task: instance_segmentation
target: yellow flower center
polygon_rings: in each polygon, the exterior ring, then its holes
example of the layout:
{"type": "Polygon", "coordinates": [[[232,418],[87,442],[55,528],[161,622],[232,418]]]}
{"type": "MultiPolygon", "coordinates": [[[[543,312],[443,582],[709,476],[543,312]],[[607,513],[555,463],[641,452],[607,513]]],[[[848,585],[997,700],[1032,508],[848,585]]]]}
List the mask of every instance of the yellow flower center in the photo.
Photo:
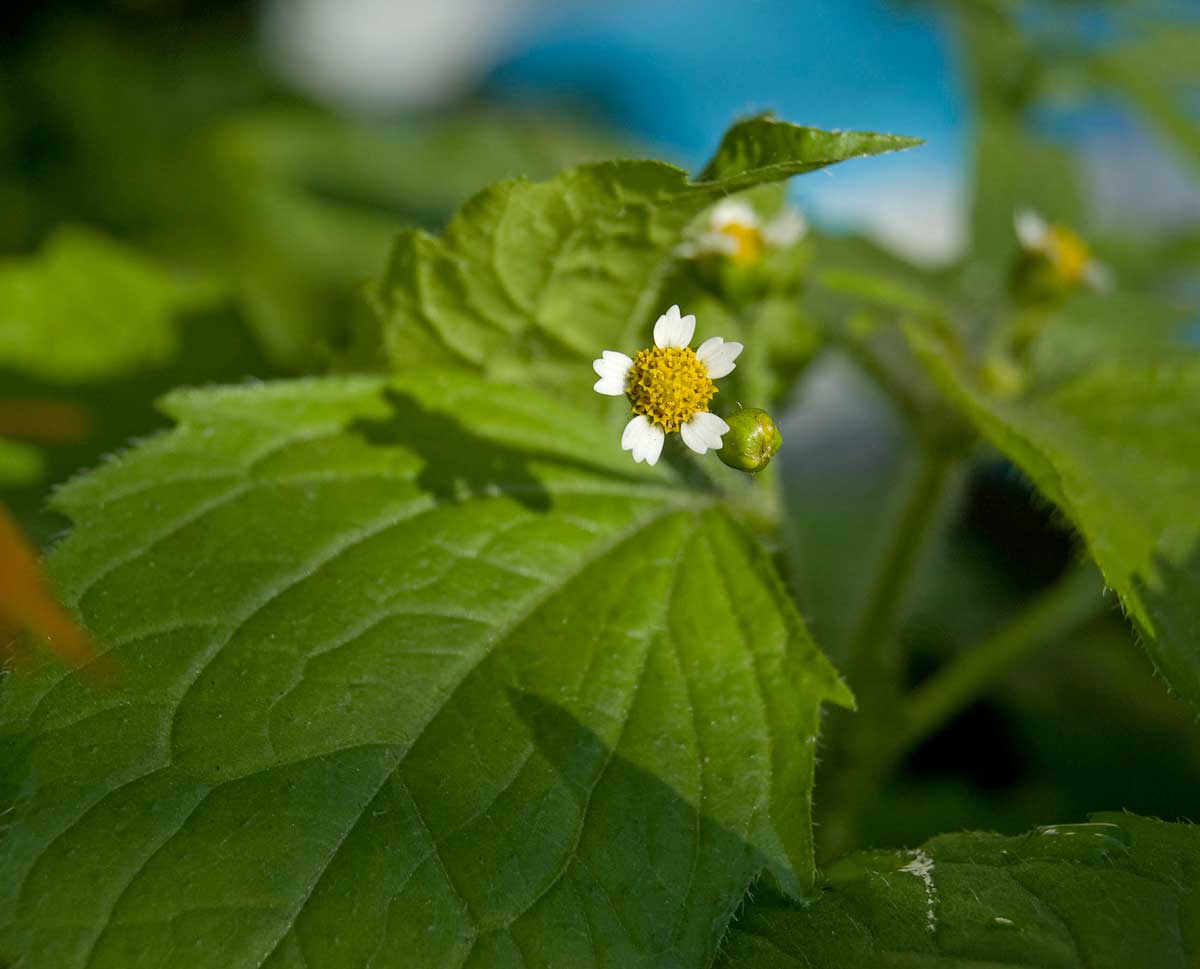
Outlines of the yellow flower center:
{"type": "Polygon", "coordinates": [[[762,233],[758,228],[731,221],[720,227],[720,232],[733,239],[736,247],[730,257],[735,264],[744,266],[757,262],[761,257],[765,248],[765,241],[762,233]]]}
{"type": "Polygon", "coordinates": [[[1075,233],[1069,229],[1059,226],[1052,226],[1050,230],[1050,250],[1054,267],[1063,280],[1072,284],[1077,284],[1084,278],[1087,266],[1090,261],[1090,251],[1086,243],[1075,233]]]}
{"type": "Polygon", "coordinates": [[[697,413],[707,411],[709,402],[717,390],[704,365],[690,348],[654,348],[639,350],[628,374],[626,391],[635,413],[642,415],[668,433],[675,431],[697,413]]]}

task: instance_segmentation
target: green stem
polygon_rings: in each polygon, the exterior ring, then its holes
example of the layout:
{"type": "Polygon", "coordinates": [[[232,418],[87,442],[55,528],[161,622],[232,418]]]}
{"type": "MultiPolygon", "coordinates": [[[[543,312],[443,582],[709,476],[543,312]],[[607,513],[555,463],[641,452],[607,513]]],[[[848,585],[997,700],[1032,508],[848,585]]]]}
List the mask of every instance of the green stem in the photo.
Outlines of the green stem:
{"type": "Polygon", "coordinates": [[[877,670],[886,674],[899,668],[892,641],[895,626],[929,527],[937,512],[954,459],[946,453],[924,449],[917,476],[900,515],[848,648],[847,669],[852,685],[864,686],[879,679],[870,675],[877,670]]]}
{"type": "Polygon", "coordinates": [[[1089,565],[1076,567],[1031,602],[1016,616],[985,641],[968,651],[912,693],[907,702],[903,728],[892,751],[892,759],[898,759],[994,685],[997,680],[1047,646],[1059,641],[1067,634],[1103,610],[1105,603],[1101,593],[1102,581],[1094,568],[1089,565]]]}
{"type": "Polygon", "coordinates": [[[899,517],[849,647],[846,668],[862,712],[841,722],[830,751],[830,763],[836,768],[829,776],[826,809],[822,812],[821,851],[824,858],[838,857],[855,847],[859,805],[877,789],[887,769],[888,732],[899,698],[902,658],[893,634],[919,557],[940,503],[949,474],[957,461],[953,453],[923,447],[920,469],[899,517]]]}

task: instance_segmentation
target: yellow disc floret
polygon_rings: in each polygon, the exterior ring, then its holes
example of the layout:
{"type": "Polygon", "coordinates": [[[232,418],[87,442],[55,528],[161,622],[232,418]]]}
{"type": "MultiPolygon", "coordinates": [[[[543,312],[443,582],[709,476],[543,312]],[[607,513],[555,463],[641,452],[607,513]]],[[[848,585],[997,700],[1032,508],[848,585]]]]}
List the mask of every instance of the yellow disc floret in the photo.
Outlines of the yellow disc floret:
{"type": "Polygon", "coordinates": [[[1048,248],[1054,268],[1065,283],[1077,284],[1083,279],[1091,258],[1089,247],[1076,233],[1067,228],[1055,225],[1050,227],[1049,242],[1048,248]]]}
{"type": "Polygon", "coordinates": [[[735,222],[730,222],[721,226],[719,230],[734,241],[734,247],[730,256],[731,260],[737,265],[743,266],[755,263],[760,259],[765,248],[765,240],[763,234],[757,227],[735,222]]]}
{"type": "Polygon", "coordinates": [[[709,402],[717,390],[704,364],[689,347],[655,347],[638,351],[627,377],[627,393],[635,413],[642,415],[667,433],[675,431],[697,413],[707,411],[709,402]]]}

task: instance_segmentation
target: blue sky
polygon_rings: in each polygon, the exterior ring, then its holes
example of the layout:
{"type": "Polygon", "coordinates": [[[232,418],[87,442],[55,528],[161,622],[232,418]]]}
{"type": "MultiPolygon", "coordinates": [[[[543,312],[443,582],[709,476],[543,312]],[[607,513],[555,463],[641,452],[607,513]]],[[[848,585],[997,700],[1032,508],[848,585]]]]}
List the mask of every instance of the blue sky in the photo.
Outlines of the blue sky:
{"type": "Polygon", "coordinates": [[[568,6],[567,13],[540,12],[515,39],[516,51],[492,75],[501,91],[578,93],[601,106],[623,126],[650,141],[675,148],[692,164],[703,160],[733,116],[770,108],[788,119],[824,127],[851,127],[921,133],[939,157],[954,158],[963,152],[967,105],[945,36],[934,19],[881,0],[755,0],[740,3],[718,0],[619,2],[568,6]]]}
{"type": "Polygon", "coordinates": [[[883,0],[754,0],[734,3],[723,0],[569,3],[564,11],[536,6],[513,40],[512,51],[492,73],[489,87],[505,96],[543,98],[548,92],[596,104],[611,121],[650,143],[667,149],[689,168],[701,165],[733,118],[769,108],[788,120],[829,128],[856,128],[920,135],[928,145],[906,154],[849,164],[795,183],[796,196],[809,214],[843,226],[877,221],[881,236],[925,233],[921,241],[935,258],[961,241],[963,226],[963,185],[968,137],[968,106],[948,37],[933,16],[883,0]]]}
{"type": "MultiPolygon", "coordinates": [[[[925,4],[892,0],[404,0],[265,0],[264,37],[278,65],[299,87],[356,111],[439,110],[484,88],[490,95],[542,103],[549,98],[580,101],[611,123],[689,168],[700,166],[732,119],[768,108],[787,120],[829,128],[859,128],[922,136],[928,144],[910,152],[848,163],[793,181],[793,193],[806,215],[830,227],[862,230],[916,258],[936,262],[952,258],[965,242],[970,112],[961,69],[949,33],[925,4]]],[[[1200,216],[1200,192],[1178,163],[1161,151],[1151,131],[1113,108],[1078,111],[1077,105],[1065,114],[1046,113],[1046,129],[1073,142],[1084,155],[1089,183],[1111,219],[1161,225],[1200,216]],[[1152,205],[1129,186],[1154,184],[1152,205]]],[[[1143,0],[1137,10],[1175,19],[1197,0],[1143,0]]],[[[1074,7],[1098,39],[1118,28],[1074,7]]]]}

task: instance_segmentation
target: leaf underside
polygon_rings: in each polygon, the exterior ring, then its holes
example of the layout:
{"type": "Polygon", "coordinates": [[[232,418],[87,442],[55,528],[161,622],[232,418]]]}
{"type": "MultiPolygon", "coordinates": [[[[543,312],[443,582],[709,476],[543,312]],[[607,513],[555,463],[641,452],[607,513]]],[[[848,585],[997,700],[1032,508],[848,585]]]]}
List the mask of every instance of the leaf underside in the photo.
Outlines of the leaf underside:
{"type": "Polygon", "coordinates": [[[1020,467],[1077,527],[1109,585],[1119,594],[1123,607],[1142,632],[1143,645],[1161,674],[1179,695],[1200,710],[1200,644],[1191,596],[1167,594],[1168,586],[1181,590],[1194,583],[1200,523],[1200,355],[1179,346],[1170,357],[1097,364],[1036,390],[1020,400],[1006,401],[987,394],[971,380],[949,350],[913,326],[907,332],[921,358],[951,400],[973,420],[983,435],[1020,467]]]}

